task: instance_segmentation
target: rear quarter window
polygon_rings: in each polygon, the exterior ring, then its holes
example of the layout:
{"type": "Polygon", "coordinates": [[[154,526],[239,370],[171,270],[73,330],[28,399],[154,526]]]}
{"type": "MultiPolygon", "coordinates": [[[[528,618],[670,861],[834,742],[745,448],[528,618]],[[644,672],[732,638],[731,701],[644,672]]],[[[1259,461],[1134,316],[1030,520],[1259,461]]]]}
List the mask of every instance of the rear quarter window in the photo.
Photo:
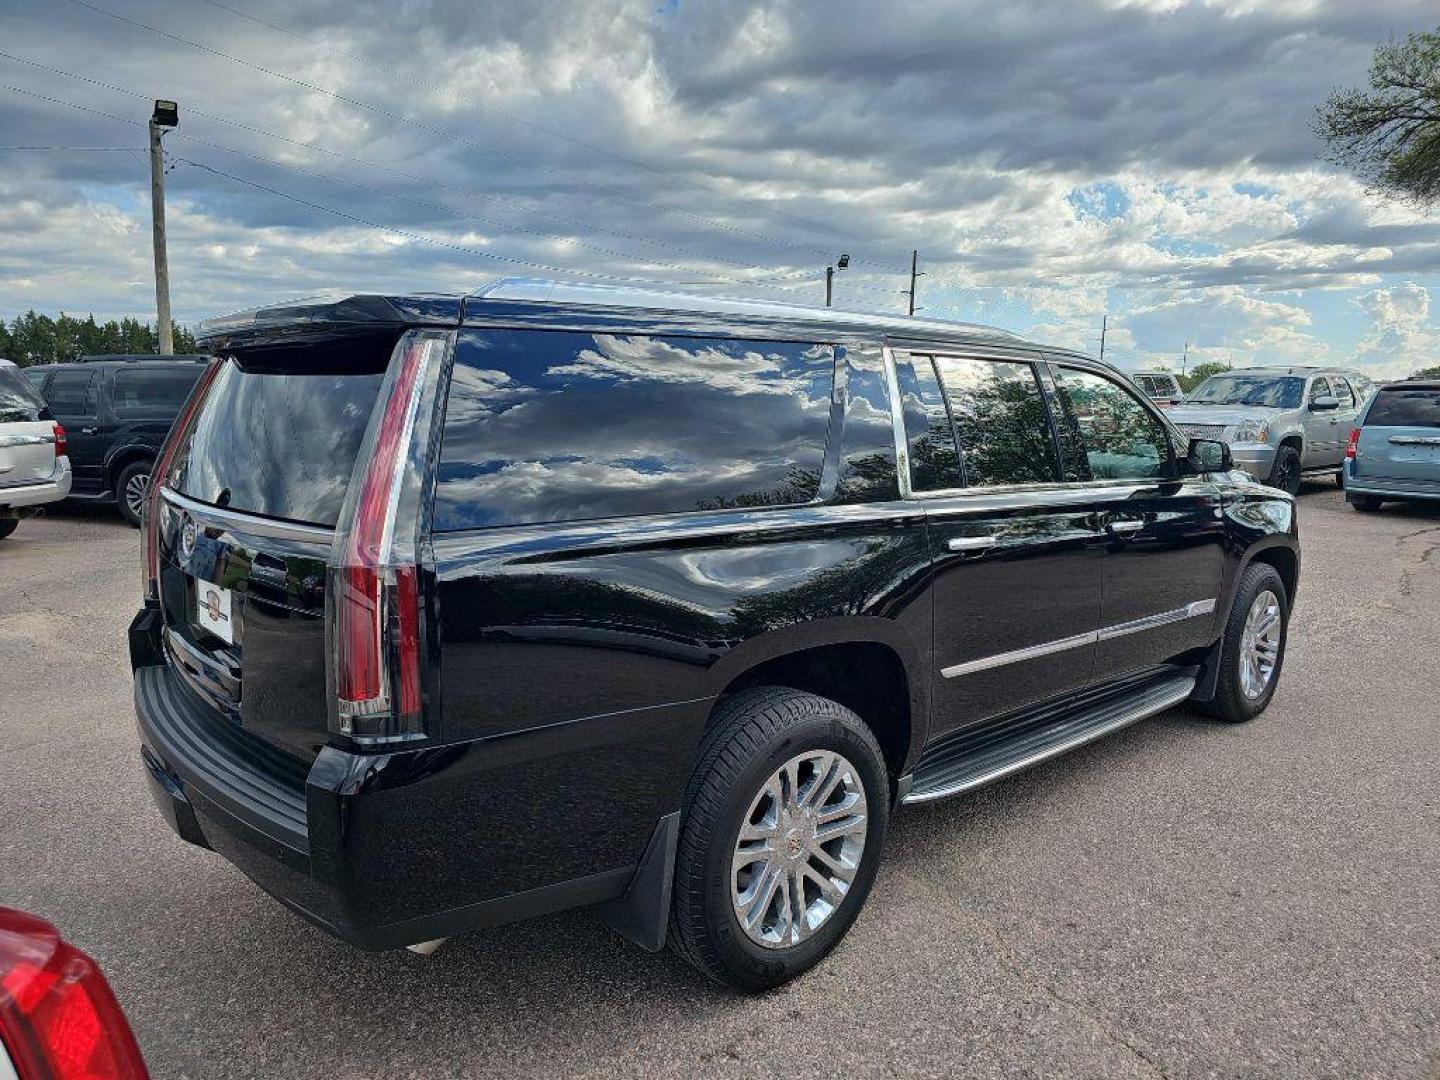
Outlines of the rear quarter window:
{"type": "Polygon", "coordinates": [[[33,422],[41,419],[46,407],[43,400],[20,370],[7,364],[0,367],[0,423],[33,422]]]}
{"type": "Polygon", "coordinates": [[[1365,426],[1421,427],[1440,428],[1440,389],[1384,389],[1377,394],[1365,420],[1365,426]]]}
{"type": "Polygon", "coordinates": [[[661,336],[524,331],[487,331],[462,333],[457,346],[446,409],[433,515],[436,531],[636,515],[802,504],[817,497],[827,437],[835,367],[835,350],[827,344],[661,336]]]}

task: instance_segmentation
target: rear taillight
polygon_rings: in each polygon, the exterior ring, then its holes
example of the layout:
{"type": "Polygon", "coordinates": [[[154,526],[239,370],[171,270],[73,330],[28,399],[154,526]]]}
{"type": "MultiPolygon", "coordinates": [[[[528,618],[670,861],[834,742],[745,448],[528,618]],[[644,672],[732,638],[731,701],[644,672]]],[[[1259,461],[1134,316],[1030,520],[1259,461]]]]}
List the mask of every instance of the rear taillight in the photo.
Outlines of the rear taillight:
{"type": "Polygon", "coordinates": [[[333,726],[339,733],[367,742],[409,739],[424,734],[420,664],[421,634],[416,505],[417,475],[423,467],[431,423],[422,406],[438,372],[448,336],[431,332],[411,332],[401,339],[352,480],[330,571],[334,701],[333,726]],[[414,505],[401,506],[410,491],[414,505]]]}
{"type": "Polygon", "coordinates": [[[131,1029],[99,967],[84,953],[65,942],[54,927],[43,920],[13,909],[0,907],[0,1036],[17,1076],[26,1080],[145,1080],[149,1075],[131,1029]]]}
{"type": "Polygon", "coordinates": [[[199,379],[181,411],[172,425],[151,474],[151,482],[142,517],[142,594],[145,601],[158,600],[159,554],[160,531],[157,516],[161,490],[173,464],[177,448],[189,435],[201,405],[221,367],[222,361],[213,359],[199,379]]]}
{"type": "Polygon", "coordinates": [[[1359,428],[1352,428],[1346,447],[1345,454],[1345,459],[1355,459],[1361,432],[1359,428]]]}
{"type": "Polygon", "coordinates": [[[55,423],[53,427],[54,448],[55,458],[58,459],[68,454],[68,445],[65,431],[62,425],[55,423]]]}

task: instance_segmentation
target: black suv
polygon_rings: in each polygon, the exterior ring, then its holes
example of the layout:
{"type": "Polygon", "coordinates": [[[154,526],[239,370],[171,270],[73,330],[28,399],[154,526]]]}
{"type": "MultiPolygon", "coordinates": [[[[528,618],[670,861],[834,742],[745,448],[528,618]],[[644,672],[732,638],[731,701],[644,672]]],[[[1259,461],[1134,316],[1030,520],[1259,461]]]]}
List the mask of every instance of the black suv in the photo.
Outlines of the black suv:
{"type": "Polygon", "coordinates": [[[116,355],[84,357],[81,361],[28,369],[31,379],[66,432],[73,477],[70,499],[115,501],[124,519],[138,526],[154,462],[175,417],[204,370],[208,356],[116,355]]]}
{"type": "Polygon", "coordinates": [[[255,311],[206,325],[205,344],[216,356],[167,442],[146,512],[146,597],[130,636],[143,757],[158,805],[182,838],[216,849],[299,914],[362,948],[414,945],[476,927],[583,905],[651,950],[668,941],[707,974],[748,990],[776,985],[817,962],[849,928],[870,890],[893,809],[967,791],[1188,700],[1231,722],[1255,717],[1275,693],[1300,564],[1293,498],[1231,472],[1223,444],[1185,439],[1113,368],[983,327],[796,307],[520,280],[462,297],[363,297],[255,311]]]}

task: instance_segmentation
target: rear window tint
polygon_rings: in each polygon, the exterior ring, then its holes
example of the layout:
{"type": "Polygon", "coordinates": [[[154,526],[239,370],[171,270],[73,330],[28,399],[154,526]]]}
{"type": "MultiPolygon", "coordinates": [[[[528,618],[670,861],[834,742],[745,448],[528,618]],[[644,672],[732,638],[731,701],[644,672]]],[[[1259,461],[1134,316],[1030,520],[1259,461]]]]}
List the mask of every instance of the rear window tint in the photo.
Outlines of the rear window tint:
{"type": "Polygon", "coordinates": [[[188,442],[177,450],[177,463],[169,481],[176,491],[199,501],[265,516],[330,527],[335,525],[383,377],[380,373],[345,374],[243,370],[233,358],[224,363],[205,399],[188,442]]]}
{"type": "Polygon", "coordinates": [[[1365,426],[1425,427],[1434,428],[1440,427],[1440,389],[1387,389],[1379,392],[1365,419],[1365,426]]]}
{"type": "Polygon", "coordinates": [[[53,413],[59,416],[93,417],[97,415],[96,371],[72,370],[59,370],[51,376],[46,391],[46,397],[53,413]]]}
{"type": "Polygon", "coordinates": [[[529,331],[463,333],[457,347],[446,412],[433,515],[434,528],[439,531],[593,518],[805,503],[816,497],[826,444],[834,377],[834,349],[826,344],[529,331]]]}
{"type": "Polygon", "coordinates": [[[171,419],[176,415],[205,368],[201,364],[187,364],[175,369],[153,368],[129,368],[118,370],[114,377],[113,400],[116,415],[125,418],[144,418],[171,419]]]}
{"type": "Polygon", "coordinates": [[[23,422],[33,422],[38,420],[46,404],[19,369],[8,365],[0,366],[0,423],[23,422]]]}

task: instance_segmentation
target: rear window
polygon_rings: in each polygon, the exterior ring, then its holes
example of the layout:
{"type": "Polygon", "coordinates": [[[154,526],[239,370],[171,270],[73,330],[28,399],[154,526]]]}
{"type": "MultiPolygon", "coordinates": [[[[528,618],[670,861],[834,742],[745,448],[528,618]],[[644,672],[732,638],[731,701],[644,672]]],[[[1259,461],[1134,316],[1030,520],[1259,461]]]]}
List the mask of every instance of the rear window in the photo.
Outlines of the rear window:
{"type": "Polygon", "coordinates": [[[173,369],[150,367],[120,369],[114,376],[114,407],[116,416],[129,419],[147,418],[172,419],[179,411],[204,369],[202,364],[188,363],[173,369]]]}
{"type": "Polygon", "coordinates": [[[1378,393],[1365,419],[1365,426],[1421,427],[1440,428],[1440,389],[1384,389],[1378,393]]]}
{"type": "Polygon", "coordinates": [[[45,402],[17,367],[6,364],[0,366],[0,423],[31,422],[39,420],[45,408],[45,402]]]}
{"type": "Polygon", "coordinates": [[[384,374],[377,371],[366,372],[246,370],[233,358],[224,362],[204,401],[188,442],[178,449],[170,483],[175,490],[200,502],[297,522],[334,527],[384,374]]]}
{"type": "Polygon", "coordinates": [[[433,515],[435,530],[806,503],[817,495],[827,436],[835,367],[834,348],[825,344],[636,335],[522,331],[464,333],[458,342],[447,406],[433,515]]]}

